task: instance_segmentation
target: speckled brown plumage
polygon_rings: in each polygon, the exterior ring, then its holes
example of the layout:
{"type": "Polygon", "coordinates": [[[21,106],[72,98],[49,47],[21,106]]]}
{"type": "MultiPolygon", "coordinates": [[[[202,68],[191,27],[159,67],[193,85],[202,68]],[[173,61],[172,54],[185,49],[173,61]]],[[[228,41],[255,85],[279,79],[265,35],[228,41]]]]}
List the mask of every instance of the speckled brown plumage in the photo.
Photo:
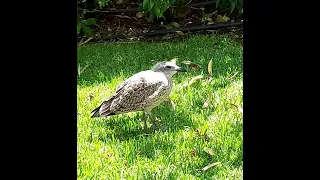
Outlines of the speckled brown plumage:
{"type": "Polygon", "coordinates": [[[136,74],[132,76],[125,81],[116,88],[116,92],[108,99],[105,101],[98,107],[91,112],[93,113],[92,117],[104,117],[130,112],[141,111],[145,111],[150,112],[155,107],[159,105],[164,101],[168,99],[173,85],[172,76],[178,71],[185,71],[183,68],[179,67],[174,63],[170,62],[160,62],[154,66],[152,70],[143,71],[136,74]]]}

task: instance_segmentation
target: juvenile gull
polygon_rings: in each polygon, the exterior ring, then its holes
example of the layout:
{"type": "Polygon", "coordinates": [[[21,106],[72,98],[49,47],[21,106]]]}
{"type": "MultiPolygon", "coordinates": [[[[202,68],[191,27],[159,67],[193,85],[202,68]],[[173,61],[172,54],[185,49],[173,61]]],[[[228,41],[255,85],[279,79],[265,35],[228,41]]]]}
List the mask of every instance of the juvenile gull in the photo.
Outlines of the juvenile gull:
{"type": "Polygon", "coordinates": [[[151,114],[152,109],[159,105],[164,101],[169,100],[169,95],[171,91],[173,83],[172,79],[173,75],[177,72],[187,72],[184,68],[177,66],[174,62],[168,61],[170,62],[159,62],[150,70],[143,71],[135,74],[126,80],[121,84],[117,86],[116,91],[110,98],[105,101],[98,107],[91,112],[92,114],[91,118],[98,117],[106,117],[114,115],[126,113],[130,112],[143,111],[143,115],[142,120],[144,121],[144,125],[146,128],[146,114],[151,120],[153,125],[155,125],[155,118],[151,114]]]}

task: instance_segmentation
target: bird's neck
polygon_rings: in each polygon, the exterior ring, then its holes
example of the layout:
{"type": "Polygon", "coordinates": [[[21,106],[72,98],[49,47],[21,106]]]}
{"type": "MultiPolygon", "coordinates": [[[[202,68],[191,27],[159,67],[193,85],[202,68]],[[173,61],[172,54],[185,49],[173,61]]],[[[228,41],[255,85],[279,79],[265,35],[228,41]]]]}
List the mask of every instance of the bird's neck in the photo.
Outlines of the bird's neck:
{"type": "Polygon", "coordinates": [[[172,77],[174,76],[172,75],[163,73],[167,79],[168,81],[169,86],[172,87],[173,83],[172,77]]]}
{"type": "Polygon", "coordinates": [[[169,74],[163,73],[165,77],[169,80],[172,80],[173,75],[169,74]]]}

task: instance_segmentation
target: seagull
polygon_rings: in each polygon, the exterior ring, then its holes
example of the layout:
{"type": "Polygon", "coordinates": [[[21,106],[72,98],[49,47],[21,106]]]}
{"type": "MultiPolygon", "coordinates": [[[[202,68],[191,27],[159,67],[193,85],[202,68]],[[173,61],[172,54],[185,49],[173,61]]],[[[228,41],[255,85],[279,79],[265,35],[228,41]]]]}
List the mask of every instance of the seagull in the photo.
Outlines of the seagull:
{"type": "Polygon", "coordinates": [[[91,118],[102,117],[108,118],[110,116],[132,112],[142,111],[143,113],[142,119],[144,123],[144,127],[147,127],[146,121],[147,117],[151,119],[152,127],[156,126],[155,125],[155,117],[153,117],[151,111],[156,107],[165,101],[170,101],[169,98],[172,89],[173,83],[172,76],[178,72],[187,72],[184,68],[177,66],[175,62],[169,61],[162,61],[164,62],[159,62],[150,70],[142,71],[132,76],[126,80],[121,84],[118,85],[114,94],[106,100],[101,103],[101,105],[96,108],[91,112],[92,114],[91,118]]]}

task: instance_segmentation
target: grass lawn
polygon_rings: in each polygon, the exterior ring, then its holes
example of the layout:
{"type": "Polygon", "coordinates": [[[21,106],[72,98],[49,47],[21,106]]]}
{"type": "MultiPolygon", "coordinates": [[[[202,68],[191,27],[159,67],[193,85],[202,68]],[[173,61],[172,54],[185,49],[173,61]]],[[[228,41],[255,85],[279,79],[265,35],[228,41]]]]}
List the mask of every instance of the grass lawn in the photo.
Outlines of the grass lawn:
{"type": "Polygon", "coordinates": [[[78,154],[77,175],[79,179],[233,179],[242,179],[243,162],[242,157],[243,133],[242,112],[238,110],[242,107],[242,44],[227,36],[194,36],[179,42],[156,42],[114,43],[90,45],[78,48],[78,64],[83,68],[78,80],[77,90],[78,118],[77,122],[78,130],[78,141],[77,150],[78,154]],[[174,76],[174,86],[170,96],[175,105],[175,110],[168,104],[163,104],[154,109],[153,113],[161,122],[166,129],[165,131],[148,132],[142,128],[141,112],[131,113],[115,116],[108,119],[99,118],[95,120],[90,118],[90,112],[114,92],[117,84],[139,71],[150,69],[158,61],[169,60],[175,57],[179,58],[177,64],[188,69],[188,73],[179,73],[174,76]],[[190,61],[200,64],[202,68],[193,71],[181,61],[190,61]],[[206,81],[207,71],[207,64],[212,58],[212,71],[213,77],[211,81],[206,81]],[[198,74],[205,77],[188,86],[181,88],[183,84],[187,83],[198,74]],[[210,164],[217,162],[222,163],[203,171],[198,171],[210,164]],[[215,155],[210,155],[204,151],[205,147],[212,149],[215,155]],[[209,102],[207,106],[203,106],[205,102],[209,102]]]}

